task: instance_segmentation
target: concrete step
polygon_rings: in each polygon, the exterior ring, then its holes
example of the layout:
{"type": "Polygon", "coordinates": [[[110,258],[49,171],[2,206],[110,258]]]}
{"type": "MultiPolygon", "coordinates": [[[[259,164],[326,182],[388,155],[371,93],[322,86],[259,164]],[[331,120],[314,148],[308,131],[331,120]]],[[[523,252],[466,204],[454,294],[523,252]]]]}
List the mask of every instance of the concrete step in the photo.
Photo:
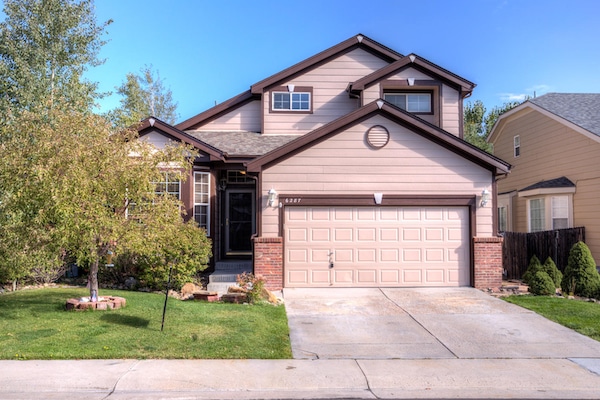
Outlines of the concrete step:
{"type": "Polygon", "coordinates": [[[215,266],[215,271],[239,270],[246,271],[252,271],[252,262],[249,260],[237,261],[218,261],[215,266]]]}
{"type": "Polygon", "coordinates": [[[230,286],[236,286],[236,282],[212,282],[207,284],[207,290],[213,292],[217,292],[219,296],[223,295],[223,294],[227,293],[230,286]]]}

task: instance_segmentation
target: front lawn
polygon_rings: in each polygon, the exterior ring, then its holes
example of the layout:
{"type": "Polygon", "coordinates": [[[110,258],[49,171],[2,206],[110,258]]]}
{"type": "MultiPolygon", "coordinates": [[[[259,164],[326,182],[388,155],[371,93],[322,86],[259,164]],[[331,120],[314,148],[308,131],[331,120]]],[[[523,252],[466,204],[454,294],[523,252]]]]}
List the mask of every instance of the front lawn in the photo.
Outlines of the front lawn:
{"type": "Polygon", "coordinates": [[[600,304],[596,303],[578,300],[571,300],[560,297],[523,295],[507,296],[504,299],[509,302],[531,310],[551,320],[596,340],[600,341],[600,304]]]}
{"type": "Polygon", "coordinates": [[[273,359],[292,358],[286,314],[283,306],[261,305],[245,305],[178,300],[169,298],[167,308],[164,331],[160,332],[164,295],[159,294],[111,290],[100,290],[101,297],[111,295],[124,297],[128,303],[124,309],[103,311],[65,311],[66,299],[87,296],[89,292],[85,289],[60,289],[26,290],[0,295],[0,359],[118,359],[127,358],[138,359],[153,358],[176,359],[273,359]]]}

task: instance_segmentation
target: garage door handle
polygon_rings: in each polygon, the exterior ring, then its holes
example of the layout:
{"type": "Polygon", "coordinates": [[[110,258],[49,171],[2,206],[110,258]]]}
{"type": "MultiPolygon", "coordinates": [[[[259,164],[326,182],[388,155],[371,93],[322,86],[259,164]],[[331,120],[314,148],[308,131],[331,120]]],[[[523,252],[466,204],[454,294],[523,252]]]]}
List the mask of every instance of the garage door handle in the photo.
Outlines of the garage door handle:
{"type": "Polygon", "coordinates": [[[329,259],[329,268],[333,268],[334,266],[333,257],[334,253],[333,250],[330,250],[328,255],[329,259]]]}

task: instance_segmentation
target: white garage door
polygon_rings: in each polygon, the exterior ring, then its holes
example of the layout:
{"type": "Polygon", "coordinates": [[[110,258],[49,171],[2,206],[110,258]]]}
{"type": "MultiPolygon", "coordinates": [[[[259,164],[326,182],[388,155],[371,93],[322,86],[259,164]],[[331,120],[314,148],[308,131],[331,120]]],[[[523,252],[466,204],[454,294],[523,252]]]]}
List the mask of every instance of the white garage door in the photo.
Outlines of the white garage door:
{"type": "Polygon", "coordinates": [[[285,256],[284,263],[286,287],[320,287],[331,286],[380,287],[409,286],[468,286],[470,282],[468,211],[467,207],[309,207],[287,206],[285,210],[285,256]]]}

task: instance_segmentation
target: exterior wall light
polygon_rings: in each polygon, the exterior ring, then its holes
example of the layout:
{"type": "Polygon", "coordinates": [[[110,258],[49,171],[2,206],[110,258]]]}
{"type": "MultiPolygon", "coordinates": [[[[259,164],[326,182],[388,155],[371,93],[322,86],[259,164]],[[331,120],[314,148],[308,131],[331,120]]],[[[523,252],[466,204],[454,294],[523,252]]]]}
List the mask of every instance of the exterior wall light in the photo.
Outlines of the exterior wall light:
{"type": "Polygon", "coordinates": [[[377,205],[380,205],[382,202],[383,197],[383,193],[374,193],[374,200],[377,205]]]}
{"type": "Polygon", "coordinates": [[[268,192],[268,200],[267,202],[269,207],[274,207],[277,195],[277,193],[275,189],[271,188],[268,192]]]}
{"type": "Polygon", "coordinates": [[[490,192],[486,189],[484,189],[481,194],[481,200],[480,205],[484,208],[487,204],[490,198],[490,192]]]}

